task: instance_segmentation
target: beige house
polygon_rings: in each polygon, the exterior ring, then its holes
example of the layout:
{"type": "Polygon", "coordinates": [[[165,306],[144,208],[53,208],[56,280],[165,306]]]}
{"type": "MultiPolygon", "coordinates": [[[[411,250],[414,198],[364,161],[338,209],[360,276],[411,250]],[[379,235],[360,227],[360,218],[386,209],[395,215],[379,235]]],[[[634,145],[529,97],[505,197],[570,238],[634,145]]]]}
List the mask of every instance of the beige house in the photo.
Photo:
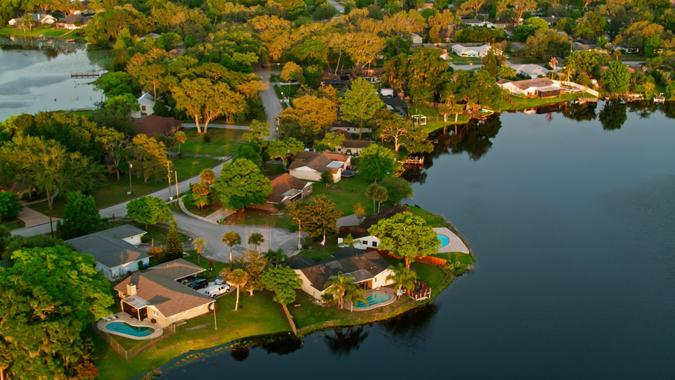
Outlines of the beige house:
{"type": "Polygon", "coordinates": [[[301,289],[317,300],[321,301],[326,289],[329,287],[331,279],[338,274],[350,275],[354,280],[354,283],[361,285],[365,289],[377,289],[394,283],[387,278],[394,272],[388,268],[388,263],[378,253],[373,251],[364,252],[351,248],[343,248],[335,253],[336,258],[320,262],[314,265],[294,270],[302,280],[301,289]]]}
{"type": "Polygon", "coordinates": [[[270,196],[268,197],[267,202],[273,204],[281,204],[279,203],[287,204],[291,202],[305,197],[311,194],[313,187],[312,183],[298,179],[287,173],[285,173],[276,177],[271,180],[272,192],[270,196]]]}
{"type": "Polygon", "coordinates": [[[505,90],[514,95],[529,97],[538,97],[557,96],[561,94],[562,88],[560,82],[545,78],[535,78],[537,79],[532,79],[499,83],[497,84],[505,90]]]}
{"type": "Polygon", "coordinates": [[[191,319],[210,312],[215,306],[215,300],[183,284],[206,270],[183,259],[177,259],[172,261],[158,265],[144,272],[137,272],[126,278],[114,287],[120,300],[120,306],[123,311],[131,316],[140,320],[146,320],[161,327],[165,327],[177,322],[191,319]]]}
{"type": "Polygon", "coordinates": [[[338,146],[334,149],[336,153],[347,154],[347,155],[358,156],[362,150],[371,145],[371,142],[367,140],[361,140],[345,139],[341,146],[338,146]]]}
{"type": "Polygon", "coordinates": [[[329,171],[332,173],[333,181],[338,183],[341,179],[342,171],[351,166],[351,157],[343,154],[328,152],[300,152],[295,157],[289,168],[291,176],[302,180],[313,181],[321,181],[322,173],[329,171]]]}

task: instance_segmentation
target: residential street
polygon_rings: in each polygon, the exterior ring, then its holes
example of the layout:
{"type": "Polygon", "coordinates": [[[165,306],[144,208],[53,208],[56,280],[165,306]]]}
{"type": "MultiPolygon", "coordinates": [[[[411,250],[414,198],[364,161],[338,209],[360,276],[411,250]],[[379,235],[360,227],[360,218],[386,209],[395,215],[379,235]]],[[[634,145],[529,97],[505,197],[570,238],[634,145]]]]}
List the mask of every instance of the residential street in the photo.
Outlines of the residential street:
{"type": "Polygon", "coordinates": [[[276,121],[279,115],[282,111],[281,103],[275,92],[272,84],[270,81],[270,69],[257,67],[254,72],[259,75],[263,81],[268,83],[268,89],[260,93],[261,100],[265,111],[267,122],[270,128],[270,134],[269,139],[272,140],[277,138],[276,121]]]}

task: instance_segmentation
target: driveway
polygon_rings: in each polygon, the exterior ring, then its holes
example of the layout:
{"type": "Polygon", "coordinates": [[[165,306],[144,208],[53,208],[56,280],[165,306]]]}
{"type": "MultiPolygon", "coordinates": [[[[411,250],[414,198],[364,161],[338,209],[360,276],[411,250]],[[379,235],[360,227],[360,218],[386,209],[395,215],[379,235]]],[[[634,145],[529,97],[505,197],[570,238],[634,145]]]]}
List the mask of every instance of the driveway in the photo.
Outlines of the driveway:
{"type": "Polygon", "coordinates": [[[255,232],[263,234],[265,242],[259,247],[260,251],[264,251],[281,248],[288,256],[292,256],[297,249],[297,234],[284,229],[264,226],[240,225],[223,225],[206,222],[198,219],[193,218],[181,213],[173,213],[175,219],[179,229],[195,237],[199,236],[205,239],[207,243],[205,255],[217,261],[228,262],[228,247],[221,241],[224,234],[230,231],[235,231],[241,236],[242,246],[233,247],[234,257],[241,256],[246,252],[246,243],[250,235],[255,232]]]}
{"type": "Polygon", "coordinates": [[[266,116],[266,120],[270,128],[270,134],[269,139],[273,140],[277,138],[276,121],[282,110],[281,102],[277,96],[272,83],[270,83],[270,69],[257,67],[254,72],[259,75],[263,81],[268,84],[268,88],[264,91],[260,93],[260,96],[266,116]]]}

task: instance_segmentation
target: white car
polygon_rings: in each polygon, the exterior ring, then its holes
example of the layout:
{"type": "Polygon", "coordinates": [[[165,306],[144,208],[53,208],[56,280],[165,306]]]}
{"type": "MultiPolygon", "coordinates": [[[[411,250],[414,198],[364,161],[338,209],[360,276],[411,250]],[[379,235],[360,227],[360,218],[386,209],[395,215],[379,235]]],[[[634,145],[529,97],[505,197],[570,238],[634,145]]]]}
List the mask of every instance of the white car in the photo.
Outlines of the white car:
{"type": "Polygon", "coordinates": [[[216,298],[222,295],[227,293],[231,290],[230,286],[226,284],[222,284],[218,285],[212,283],[206,287],[197,291],[204,295],[208,296],[212,298],[216,298]]]}
{"type": "Polygon", "coordinates": [[[394,90],[390,88],[383,88],[381,89],[380,90],[380,94],[381,96],[386,98],[390,98],[394,97],[394,90]]]}

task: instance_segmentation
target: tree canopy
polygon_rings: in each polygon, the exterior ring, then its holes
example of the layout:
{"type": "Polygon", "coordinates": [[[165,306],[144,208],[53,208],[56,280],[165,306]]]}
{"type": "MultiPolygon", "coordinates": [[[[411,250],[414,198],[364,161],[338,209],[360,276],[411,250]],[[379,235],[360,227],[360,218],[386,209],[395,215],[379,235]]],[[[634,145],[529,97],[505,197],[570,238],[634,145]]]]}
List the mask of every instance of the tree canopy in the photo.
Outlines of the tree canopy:
{"type": "Polygon", "coordinates": [[[139,223],[147,225],[153,225],[159,223],[165,223],[173,219],[170,209],[164,201],[158,198],[150,196],[140,197],[129,202],[126,207],[127,211],[127,216],[139,223]]]}
{"type": "Polygon", "coordinates": [[[410,268],[410,263],[415,259],[437,253],[440,247],[440,243],[435,233],[425,220],[409,211],[405,211],[397,214],[389,218],[383,219],[376,224],[370,227],[368,231],[370,235],[375,236],[380,240],[379,248],[388,251],[405,259],[406,268],[410,268]]]}
{"type": "Polygon", "coordinates": [[[214,184],[213,187],[223,206],[233,210],[243,209],[252,205],[264,203],[272,191],[270,180],[261,172],[260,168],[248,159],[238,158],[229,164],[224,165],[220,175],[214,184]]]}

